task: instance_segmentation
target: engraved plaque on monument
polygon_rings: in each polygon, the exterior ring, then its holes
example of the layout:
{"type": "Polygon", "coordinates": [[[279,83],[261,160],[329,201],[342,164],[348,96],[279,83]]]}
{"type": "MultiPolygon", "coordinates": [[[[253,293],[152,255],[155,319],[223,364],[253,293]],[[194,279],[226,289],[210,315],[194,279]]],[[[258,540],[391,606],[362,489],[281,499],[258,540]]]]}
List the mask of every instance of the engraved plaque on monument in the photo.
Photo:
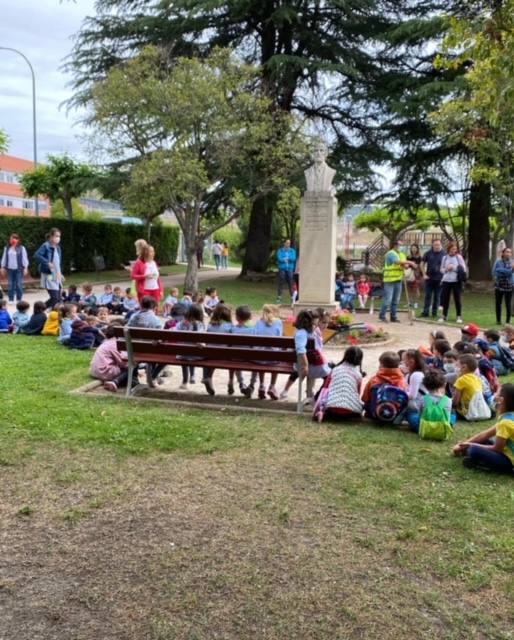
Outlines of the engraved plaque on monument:
{"type": "Polygon", "coordinates": [[[336,236],[337,204],[332,183],[336,171],[326,164],[327,148],[323,142],[319,142],[314,149],[313,156],[314,164],[304,172],[308,189],[304,194],[301,204],[300,250],[299,259],[299,302],[294,304],[295,313],[302,309],[321,307],[331,311],[337,308],[335,300],[336,236]]]}

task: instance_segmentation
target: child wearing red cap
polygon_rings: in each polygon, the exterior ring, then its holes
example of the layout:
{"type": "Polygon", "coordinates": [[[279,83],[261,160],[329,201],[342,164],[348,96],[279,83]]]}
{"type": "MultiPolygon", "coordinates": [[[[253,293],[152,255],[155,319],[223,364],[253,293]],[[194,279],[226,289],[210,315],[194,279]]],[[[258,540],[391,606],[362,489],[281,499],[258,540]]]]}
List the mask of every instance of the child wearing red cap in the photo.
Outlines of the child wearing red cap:
{"type": "Polygon", "coordinates": [[[461,335],[462,341],[468,342],[472,342],[478,337],[480,330],[476,324],[470,323],[466,325],[461,329],[461,335]]]}

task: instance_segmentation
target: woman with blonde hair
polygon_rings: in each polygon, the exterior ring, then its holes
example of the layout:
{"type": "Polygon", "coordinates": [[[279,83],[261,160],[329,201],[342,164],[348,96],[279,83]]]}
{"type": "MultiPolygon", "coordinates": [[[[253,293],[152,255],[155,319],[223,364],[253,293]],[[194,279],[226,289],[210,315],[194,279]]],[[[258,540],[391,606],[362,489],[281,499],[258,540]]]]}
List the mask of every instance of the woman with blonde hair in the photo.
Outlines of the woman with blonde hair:
{"type": "Polygon", "coordinates": [[[139,302],[146,296],[151,296],[159,303],[162,297],[163,292],[163,288],[157,263],[155,261],[155,251],[153,247],[145,243],[142,247],[141,252],[133,267],[131,275],[136,285],[136,290],[139,302]]]}

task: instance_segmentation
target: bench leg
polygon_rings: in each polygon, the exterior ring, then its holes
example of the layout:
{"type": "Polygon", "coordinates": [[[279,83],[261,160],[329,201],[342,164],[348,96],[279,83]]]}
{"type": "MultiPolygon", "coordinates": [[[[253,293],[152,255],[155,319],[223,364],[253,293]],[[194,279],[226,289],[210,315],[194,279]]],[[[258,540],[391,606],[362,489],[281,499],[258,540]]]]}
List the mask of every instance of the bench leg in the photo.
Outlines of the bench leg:
{"type": "Polygon", "coordinates": [[[146,364],[146,375],[147,383],[150,388],[155,388],[155,384],[152,375],[152,365],[150,364],[146,364]]]}
{"type": "Polygon", "coordinates": [[[128,376],[126,393],[126,397],[130,397],[132,392],[132,387],[134,372],[134,368],[129,366],[128,371],[128,376]]]}
{"type": "Polygon", "coordinates": [[[303,392],[303,378],[300,376],[298,379],[298,392],[297,409],[297,413],[302,413],[303,411],[302,390],[303,392]]]}

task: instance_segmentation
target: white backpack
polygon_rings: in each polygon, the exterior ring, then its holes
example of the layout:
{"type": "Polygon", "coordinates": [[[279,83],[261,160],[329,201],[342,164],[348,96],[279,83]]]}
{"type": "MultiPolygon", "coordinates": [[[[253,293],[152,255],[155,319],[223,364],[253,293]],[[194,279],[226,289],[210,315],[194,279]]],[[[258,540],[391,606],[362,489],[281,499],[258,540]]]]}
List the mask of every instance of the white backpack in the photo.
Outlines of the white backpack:
{"type": "Polygon", "coordinates": [[[482,392],[477,391],[473,396],[469,404],[468,411],[466,417],[466,421],[473,421],[486,420],[491,418],[491,410],[486,401],[484,397],[482,392]]]}

